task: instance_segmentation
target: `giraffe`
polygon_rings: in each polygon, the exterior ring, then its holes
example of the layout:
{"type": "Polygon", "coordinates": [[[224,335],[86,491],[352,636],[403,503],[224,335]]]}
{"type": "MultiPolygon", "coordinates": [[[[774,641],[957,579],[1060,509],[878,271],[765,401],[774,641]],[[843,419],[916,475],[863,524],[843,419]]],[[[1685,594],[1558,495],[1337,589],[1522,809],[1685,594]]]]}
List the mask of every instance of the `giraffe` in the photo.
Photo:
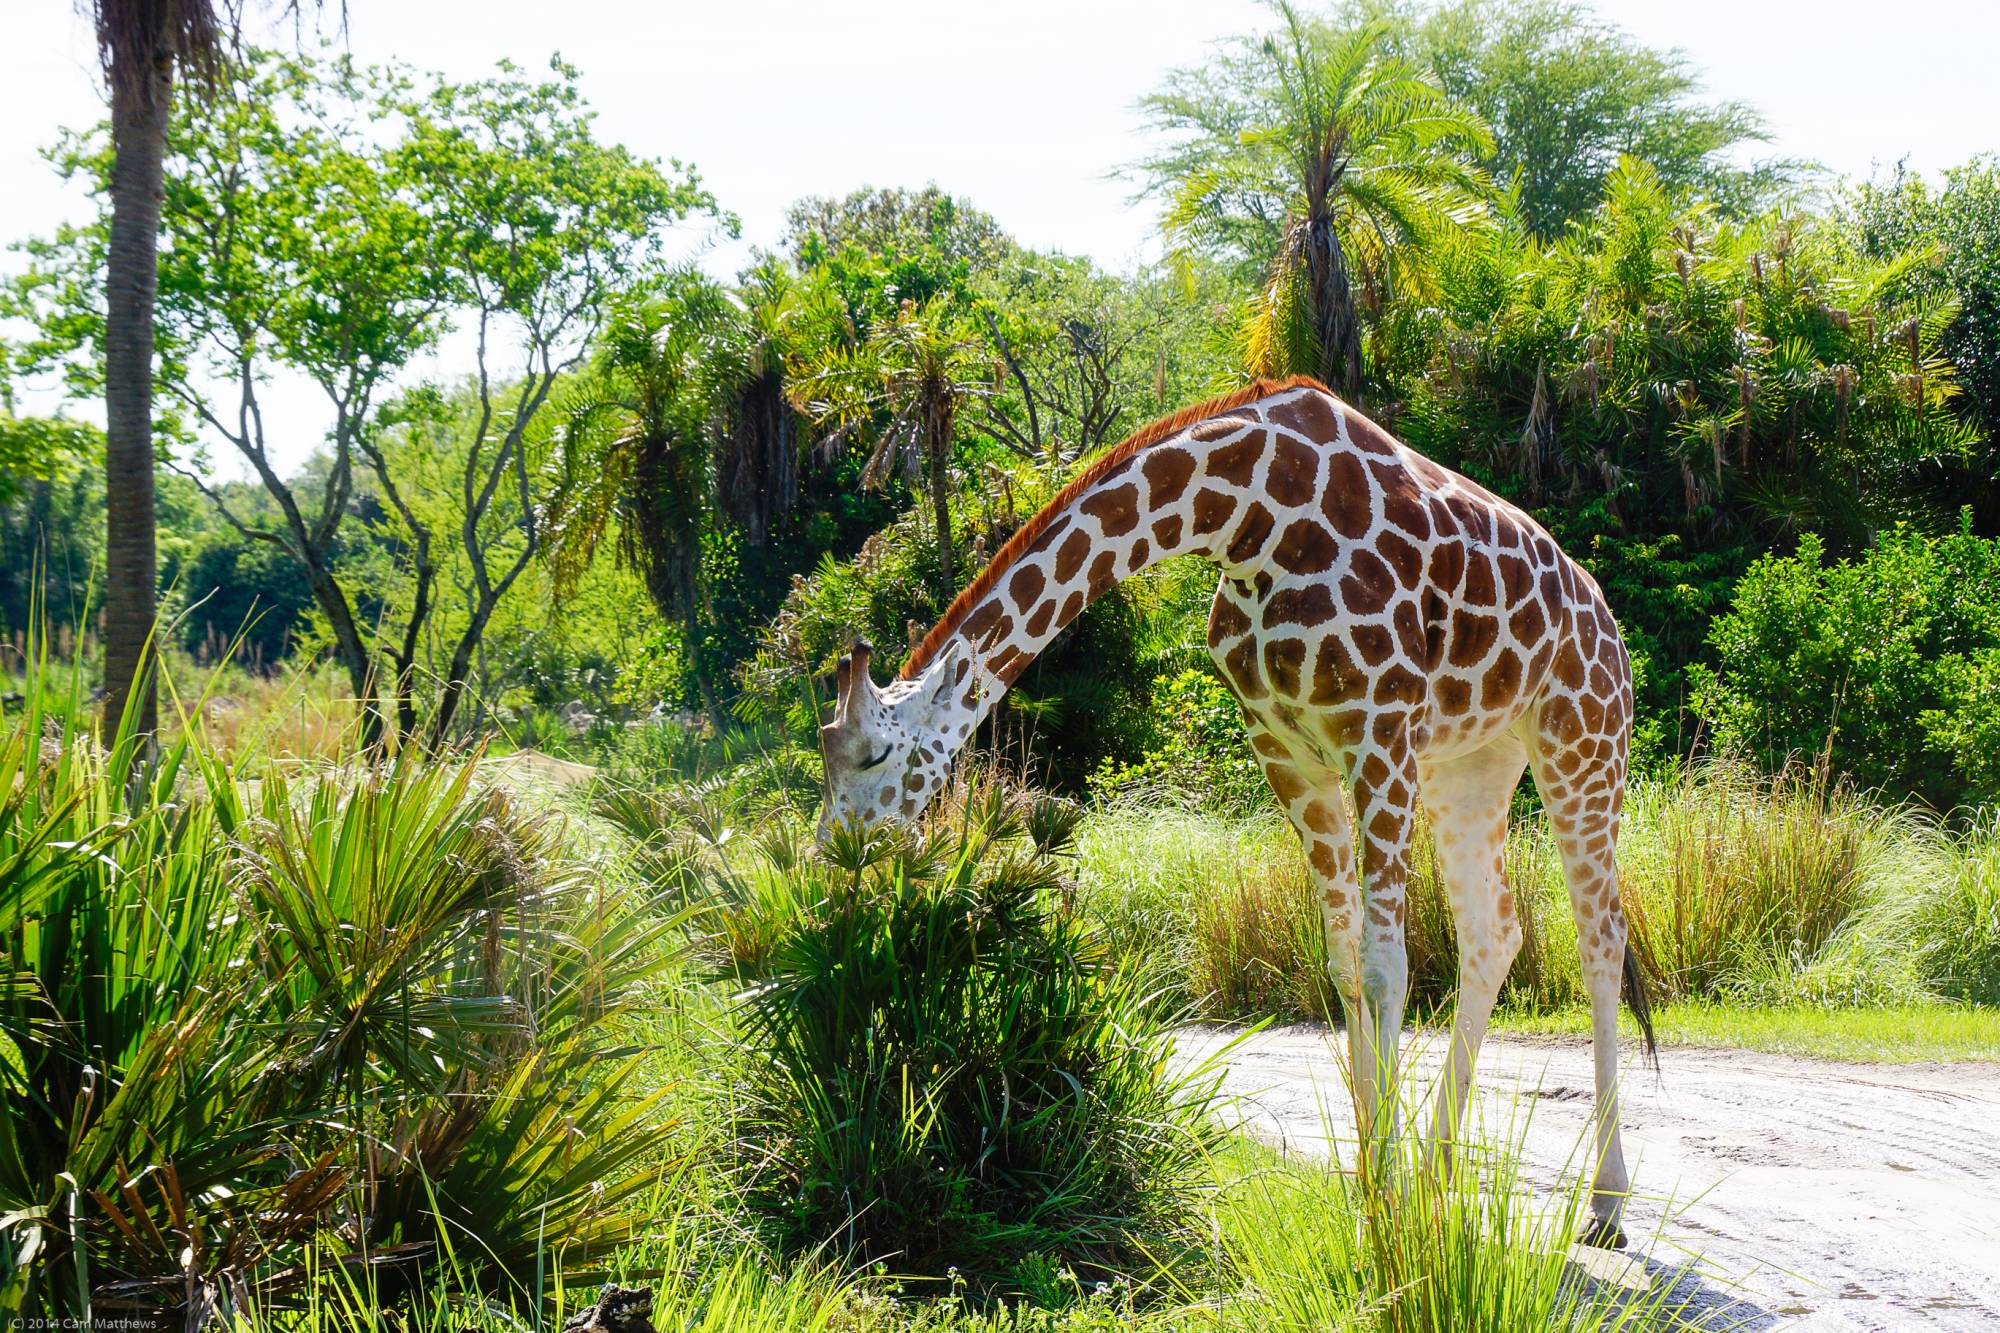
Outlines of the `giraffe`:
{"type": "Polygon", "coordinates": [[[1094,597],[1158,561],[1196,553],[1221,568],[1208,626],[1208,647],[1240,705],[1258,762],[1303,845],[1321,901],[1329,970],[1344,1012],[1362,1144],[1395,1131],[1393,1109],[1379,1109],[1394,1077],[1407,988],[1406,885],[1418,802],[1428,815],[1455,924],[1460,970],[1451,1048],[1437,1089],[1430,1152],[1447,1167],[1480,1044],[1522,934],[1502,865],[1511,793],[1529,769],[1558,839],[1592,1012],[1596,1155],[1587,1243],[1617,1247],[1628,1179],[1618,1127],[1616,1010],[1622,981],[1652,1048],[1642,980],[1628,945],[1615,861],[1632,707],[1629,656],[1598,586],[1531,517],[1477,485],[1415,453],[1311,379],[1259,382],[1152,423],[1100,457],[1014,535],[910,655],[894,683],[876,687],[865,642],[839,662],[834,716],[821,732],[828,788],[820,822],[915,820],[944,782],[956,754],[1022,670],[1094,597]]]}

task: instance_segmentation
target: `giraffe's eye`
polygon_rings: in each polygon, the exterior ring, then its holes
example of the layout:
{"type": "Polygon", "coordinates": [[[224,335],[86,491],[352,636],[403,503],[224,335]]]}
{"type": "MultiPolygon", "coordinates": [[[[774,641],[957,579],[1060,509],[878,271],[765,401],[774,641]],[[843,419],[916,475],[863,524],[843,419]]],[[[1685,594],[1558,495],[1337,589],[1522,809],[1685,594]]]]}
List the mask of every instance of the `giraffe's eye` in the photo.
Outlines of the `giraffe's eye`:
{"type": "Polygon", "coordinates": [[[891,747],[885,747],[880,754],[873,758],[865,761],[858,765],[857,771],[866,771],[878,767],[887,761],[891,752],[891,747]]]}

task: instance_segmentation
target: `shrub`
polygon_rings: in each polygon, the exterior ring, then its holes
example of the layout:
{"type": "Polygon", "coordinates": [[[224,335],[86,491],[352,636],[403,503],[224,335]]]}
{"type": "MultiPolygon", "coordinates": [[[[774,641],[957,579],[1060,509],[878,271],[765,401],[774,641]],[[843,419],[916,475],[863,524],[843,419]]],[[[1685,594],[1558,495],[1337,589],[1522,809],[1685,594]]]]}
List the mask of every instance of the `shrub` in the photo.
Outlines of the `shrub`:
{"type": "MultiPolygon", "coordinates": [[[[1991,829],[1952,840],[1919,812],[1879,808],[1821,771],[1796,769],[1772,778],[1718,763],[1637,779],[1629,792],[1620,853],[1624,900],[1634,939],[1662,997],[1824,1005],[1919,1001],[1933,994],[1975,999],[2000,973],[2000,878],[1991,829]]],[[[1275,816],[1234,819],[1189,810],[1122,804],[1095,813],[1081,828],[1081,901],[1122,954],[1152,959],[1183,1002],[1213,1017],[1329,1018],[1338,1008],[1327,988],[1318,903],[1293,831],[1275,816]]],[[[1539,815],[1515,820],[1506,849],[1506,873],[1525,938],[1500,996],[1504,1005],[1544,1011],[1584,1003],[1572,913],[1554,835],[1539,815]]],[[[1450,1002],[1457,982],[1457,947],[1448,900],[1425,829],[1413,841],[1406,922],[1412,1012],[1420,1015],[1450,1002]]]]}
{"type": "Polygon", "coordinates": [[[837,835],[825,856],[764,856],[717,887],[719,934],[730,950],[722,972],[743,987],[742,1016],[750,1065],[742,1131],[749,1177],[786,1249],[829,1243],[857,1260],[892,1260],[900,1271],[937,1275],[954,1266],[979,1283],[1003,1282],[1034,1254],[1084,1266],[1109,1263],[1147,1234],[1183,1225],[1217,1130],[1187,1080],[1169,1072],[1171,1016],[1151,1001],[1142,974],[1121,966],[1075,911],[1054,859],[1074,820],[1051,810],[1011,812],[997,799],[982,801],[959,830],[910,839],[877,832],[837,835]]]}
{"type": "Polygon", "coordinates": [[[1101,794],[1154,790],[1193,800],[1208,809],[1239,814],[1270,808],[1270,789],[1247,742],[1240,704],[1210,666],[1206,664],[1153,680],[1152,708],[1142,735],[1143,751],[1127,762],[1108,756],[1091,777],[1091,787],[1101,794]]]}
{"type": "Polygon", "coordinates": [[[1906,868],[1921,872],[1922,839],[1906,816],[1877,809],[1823,771],[1797,768],[1768,779],[1739,768],[1715,765],[1636,785],[1627,807],[1627,835],[1621,844],[1625,904],[1635,943],[1666,998],[1730,998],[1780,1002],[1849,1003],[1907,997],[1900,917],[1905,894],[1898,876],[1906,868]],[[1866,942],[1879,957],[1854,958],[1852,949],[1866,942]]]}
{"type": "Polygon", "coordinates": [[[1916,795],[1940,809],[1968,800],[2000,796],[2000,713],[1992,686],[2000,677],[2000,542],[1975,537],[1966,529],[1936,539],[1899,526],[1858,560],[1824,564],[1819,540],[1808,535],[1794,557],[1767,557],[1753,566],[1738,586],[1730,611],[1713,624],[1708,638],[1718,664],[1712,672],[1697,668],[1697,707],[1714,729],[1716,748],[1757,759],[1772,769],[1825,750],[1833,767],[1866,787],[1916,795]]]}
{"type": "MultiPolygon", "coordinates": [[[[1220,1305],[1220,1327],[1291,1333],[1440,1333],[1459,1330],[1505,1333],[1552,1329],[1615,1331],[1679,1327],[1671,1279],[1635,1291],[1578,1279],[1569,1242],[1588,1217],[1588,1148],[1579,1144],[1553,1199],[1528,1179],[1520,1139],[1526,1125],[1516,1120],[1507,1138],[1487,1138],[1470,1125],[1457,1136],[1453,1170],[1436,1170],[1416,1133],[1405,1133],[1392,1148],[1392,1172],[1343,1171],[1338,1162],[1263,1158],[1226,1185],[1217,1212],[1216,1242],[1224,1270],[1241,1290],[1220,1305]]],[[[1424,1109],[1405,1100],[1403,1123],[1423,1123],[1424,1109]]],[[[1329,1141],[1352,1128],[1328,1126],[1329,1141]]]]}

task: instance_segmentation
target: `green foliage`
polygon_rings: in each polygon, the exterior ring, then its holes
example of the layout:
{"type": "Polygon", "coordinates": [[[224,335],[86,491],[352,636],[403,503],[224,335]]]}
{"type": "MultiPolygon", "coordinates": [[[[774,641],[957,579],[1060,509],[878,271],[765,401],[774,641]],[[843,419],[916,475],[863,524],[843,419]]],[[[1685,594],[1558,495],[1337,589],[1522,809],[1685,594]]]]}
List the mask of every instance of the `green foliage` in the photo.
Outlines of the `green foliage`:
{"type": "Polygon", "coordinates": [[[1990,433],[2000,425],[2000,161],[1984,155],[1945,173],[1937,186],[1899,168],[1886,183],[1857,185],[1840,203],[1836,216],[1851,229],[1864,252],[1880,260],[1930,245],[1942,250],[1939,264],[1914,278],[1926,289],[1953,297],[1959,313],[1944,342],[1990,433]]]}
{"type": "Polygon", "coordinates": [[[1922,965],[1932,984],[1947,997],[1985,1006],[2000,1005],[2000,821],[1990,816],[1962,836],[1957,849],[1956,873],[1929,902],[1921,932],[1927,942],[1922,965]]]}
{"type": "Polygon", "coordinates": [[[1492,149],[1490,133],[1479,118],[1385,48],[1388,26],[1373,22],[1346,31],[1304,18],[1280,0],[1283,29],[1258,41],[1242,41],[1218,62],[1173,74],[1167,88],[1143,103],[1156,128],[1178,137],[1170,147],[1140,165],[1168,202],[1164,225],[1170,241],[1180,249],[1237,256],[1261,272],[1245,326],[1245,365],[1257,375],[1310,374],[1354,397],[1360,394],[1363,366],[1358,307],[1378,315],[1390,301],[1426,296],[1433,290],[1429,256],[1479,215],[1487,181],[1468,156],[1492,149]]]}
{"type": "Polygon", "coordinates": [[[909,841],[879,832],[842,831],[822,857],[769,856],[716,884],[720,929],[729,951],[722,973],[744,986],[742,1019],[752,1050],[742,1131],[752,1186],[790,1248],[829,1244],[860,1259],[891,1259],[903,1271],[938,1275],[953,1266],[979,1283],[1003,1282],[1032,1254],[1095,1267],[1134,1255],[1134,1244],[1186,1225],[1217,1128],[1184,1076],[1169,1073],[1169,1015],[1149,1001],[1142,975],[1120,966],[1074,911],[1057,862],[1074,821],[1009,809],[998,793],[973,799],[962,829],[909,841]]]}
{"type": "Polygon", "coordinates": [[[73,731],[46,741],[37,706],[0,740],[0,1059],[0,1269],[10,1274],[9,1304],[51,1316],[86,1317],[94,1301],[129,1300],[145,1311],[238,1310],[365,1259],[370,1287],[385,1291],[456,1275],[481,1290],[532,1292],[545,1269],[552,1233],[574,1263],[631,1234],[639,1198],[659,1177],[660,1092],[630,1086],[639,1060],[610,1031],[663,960],[667,921],[640,913],[563,852],[557,826],[474,782],[470,764],[268,773],[253,791],[193,734],[144,766],[138,741],[121,731],[108,755],[73,731]]]}
{"type": "Polygon", "coordinates": [[[1514,197],[1518,214],[1533,234],[1552,241],[1595,209],[1606,177],[1626,153],[1647,163],[1673,188],[1705,195],[1738,216],[1756,211],[1803,172],[1798,163],[1739,164],[1740,149],[1768,138],[1763,115],[1740,101],[1701,101],[1699,76],[1681,50],[1646,47],[1586,6],[1562,0],[1453,0],[1426,6],[1403,0],[1352,0],[1337,11],[1336,23],[1390,22],[1391,45],[1483,117],[1492,130],[1493,148],[1482,164],[1514,197]]]}
{"type": "MultiPolygon", "coordinates": [[[[665,225],[717,209],[691,169],[648,162],[597,138],[573,68],[558,63],[539,81],[506,64],[496,76],[464,83],[336,60],[283,59],[253,52],[204,114],[178,116],[168,134],[157,330],[169,438],[197,425],[247,461],[273,506],[250,513],[224,487],[200,485],[244,541],[269,543],[296,561],[371,734],[381,728],[378,694],[393,694],[397,731],[415,733],[419,650],[438,656],[423,675],[443,686],[430,726],[432,743],[445,739],[494,610],[531,564],[538,542],[539,416],[556,383],[601,327],[613,283],[658,264],[665,225]],[[472,409],[450,430],[409,431],[408,399],[387,403],[396,377],[455,320],[478,329],[472,409]],[[273,442],[299,425],[266,420],[259,394],[275,371],[301,373],[325,395],[323,471],[288,478],[273,442]],[[337,544],[344,525],[364,513],[391,536],[397,589],[365,609],[337,544]],[[448,577],[471,590],[447,632],[438,585],[448,577]],[[453,472],[409,443],[456,445],[453,472]]],[[[29,270],[11,284],[7,308],[37,326],[19,358],[27,369],[61,368],[73,393],[95,392],[102,355],[101,288],[108,219],[27,243],[29,270]]],[[[60,169],[104,187],[112,161],[107,127],[66,137],[53,155],[60,169]]]]}
{"type": "Polygon", "coordinates": [[[1246,740],[1240,704],[1211,667],[1189,667],[1170,677],[1155,678],[1140,752],[1128,762],[1109,755],[1091,777],[1092,789],[1104,794],[1151,789],[1194,799],[1215,810],[1242,813],[1263,809],[1270,803],[1269,788],[1246,740]]]}
{"type": "Polygon", "coordinates": [[[0,389],[0,504],[9,503],[20,484],[30,481],[52,481],[71,473],[103,454],[102,432],[89,424],[56,417],[18,417],[4,407],[4,389],[0,389]]]}
{"type": "Polygon", "coordinates": [[[1794,557],[1766,557],[1745,574],[1728,613],[1713,623],[1709,636],[1718,666],[1697,671],[1697,707],[1713,729],[1715,744],[1774,765],[1824,749],[1832,766],[1869,788],[1916,795],[1941,809],[2000,793],[2000,770],[1993,761],[2000,723],[1992,702],[1995,670],[2000,667],[2000,543],[1964,531],[1934,539],[1899,526],[1857,560],[1826,563],[1818,539],[1807,537],[1794,557]]]}
{"type": "MultiPolygon", "coordinates": [[[[1526,1179],[1521,1123],[1510,1121],[1483,1135],[1475,1130],[1461,1136],[1449,1171],[1430,1163],[1415,1135],[1404,1134],[1390,1163],[1355,1171],[1289,1156],[1275,1161],[1259,1151],[1227,1188],[1216,1219],[1221,1259],[1251,1295],[1234,1326],[1287,1333],[1454,1333],[1458,1330],[1529,1333],[1550,1329],[1586,1329],[1617,1333],[1679,1326],[1668,1281],[1634,1290],[1579,1280],[1569,1243],[1588,1217],[1588,1170],[1559,1187],[1553,1201],[1526,1179]]],[[[1421,1123],[1424,1111],[1399,1089],[1404,1123],[1421,1123]]],[[[1338,1134],[1333,1114],[1326,1111],[1328,1137],[1338,1134]]]]}
{"type": "Polygon", "coordinates": [[[1920,251],[1878,263],[1856,257],[1834,229],[1797,216],[1772,215],[1744,223],[1723,222],[1708,205],[1679,203],[1651,169],[1629,158],[1611,178],[1592,221],[1550,247],[1503,229],[1481,237],[1455,263],[1446,321],[1409,330],[1423,368],[1399,424],[1411,444],[1533,506],[1552,501],[1553,531],[1571,545],[1595,530],[1624,534],[1679,529],[1708,546],[1752,534],[1825,526],[1854,541],[1909,502],[1922,469],[1965,454],[1977,436],[1953,411],[1957,386],[1938,341],[1956,313],[1952,305],[1905,299],[1903,283],[1931,257],[1920,251]],[[1485,279],[1494,270],[1514,275],[1502,286],[1485,279]]]}
{"type": "Polygon", "coordinates": [[[314,604],[304,571],[284,550],[271,544],[222,540],[205,543],[175,570],[186,596],[199,599],[176,621],[184,647],[218,661],[233,647],[249,665],[275,664],[287,657],[300,624],[314,604]]]}
{"type": "MultiPolygon", "coordinates": [[[[1921,1002],[1983,994],[1995,967],[1990,837],[1951,839],[1918,813],[1877,807],[1823,772],[1797,771],[1769,778],[1743,768],[1714,765],[1641,777],[1630,790],[1620,847],[1623,903],[1661,999],[1833,1007],[1921,1002]]],[[[1080,829],[1080,902],[1123,955],[1153,959],[1171,995],[1215,1018],[1327,1018],[1331,1015],[1320,905],[1295,834],[1273,814],[1232,817],[1155,803],[1124,802],[1094,813],[1080,829]]],[[[1545,822],[1538,814],[1514,822],[1504,867],[1525,939],[1502,993],[1503,1003],[1527,1012],[1549,1012],[1586,1002],[1576,960],[1575,929],[1557,847],[1545,822]]],[[[1457,983],[1458,949],[1447,896],[1426,829],[1419,827],[1413,848],[1406,923],[1412,1007],[1421,1014],[1449,1003],[1457,983]]]]}

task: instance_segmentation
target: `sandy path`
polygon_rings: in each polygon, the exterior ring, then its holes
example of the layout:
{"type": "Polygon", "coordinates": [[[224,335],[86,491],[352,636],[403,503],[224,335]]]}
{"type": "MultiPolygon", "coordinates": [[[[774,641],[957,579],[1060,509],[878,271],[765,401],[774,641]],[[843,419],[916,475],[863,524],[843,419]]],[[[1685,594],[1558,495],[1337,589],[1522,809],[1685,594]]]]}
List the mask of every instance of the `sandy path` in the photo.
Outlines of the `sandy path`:
{"type": "MultiPolygon", "coordinates": [[[[1704,1304],[1733,1309],[1710,1326],[1834,1330],[2000,1328],[2000,1065],[1854,1065],[1733,1051],[1674,1049],[1663,1052],[1661,1078],[1634,1067],[1624,1090],[1625,1147],[1637,1195],[1628,1207],[1627,1232],[1659,1264],[1678,1268],[1694,1255],[1706,1273],[1704,1304]]],[[[1227,1057],[1225,1085],[1247,1130],[1302,1151],[1328,1152],[1328,1122],[1350,1156],[1353,1119],[1326,1031],[1314,1028],[1283,1028],[1254,1034],[1227,1057]]],[[[1531,1177],[1552,1182],[1586,1133],[1592,1086],[1587,1044],[1488,1041],[1480,1062],[1480,1113],[1489,1128],[1528,1119],[1526,1153],[1531,1177]]],[[[1437,1071],[1442,1043],[1424,1033],[1408,1038],[1408,1059],[1426,1087],[1437,1071]]],[[[1180,1039],[1183,1058],[1209,1055],[1236,1034],[1190,1029],[1180,1039]]]]}

